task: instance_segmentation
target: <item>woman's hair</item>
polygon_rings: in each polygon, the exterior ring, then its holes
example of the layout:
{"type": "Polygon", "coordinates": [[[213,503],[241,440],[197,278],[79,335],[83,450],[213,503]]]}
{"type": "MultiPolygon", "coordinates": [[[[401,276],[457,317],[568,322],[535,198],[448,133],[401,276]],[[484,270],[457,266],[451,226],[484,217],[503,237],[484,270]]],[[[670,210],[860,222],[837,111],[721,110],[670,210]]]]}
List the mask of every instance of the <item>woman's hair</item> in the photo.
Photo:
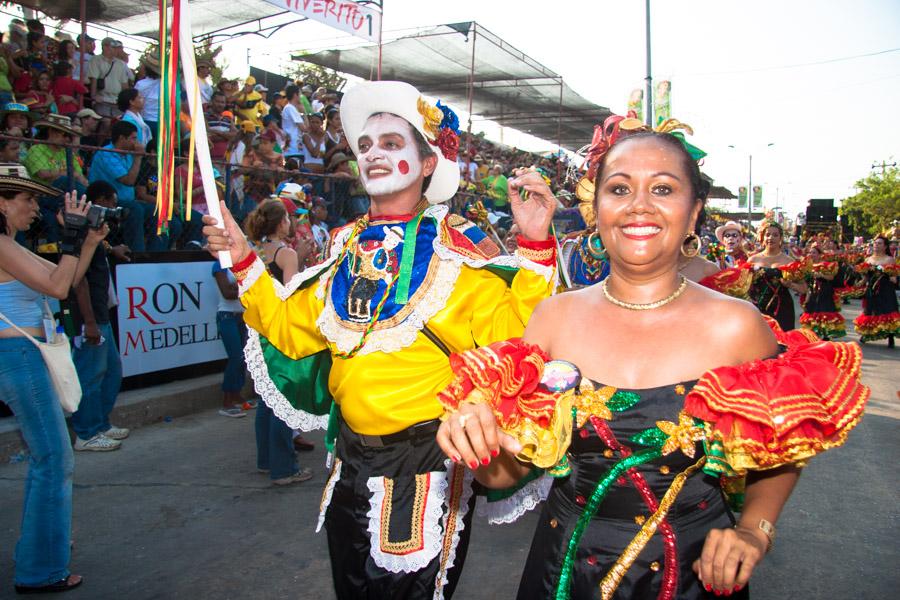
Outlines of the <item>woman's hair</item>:
{"type": "Polygon", "coordinates": [[[248,214],[243,224],[244,229],[251,241],[255,242],[259,242],[275,233],[287,214],[287,210],[282,202],[277,199],[269,199],[259,204],[259,206],[248,214]]]}
{"type": "Polygon", "coordinates": [[[54,63],[54,77],[63,77],[67,75],[69,71],[73,69],[73,65],[67,61],[63,60],[54,63]]]}
{"type": "Polygon", "coordinates": [[[69,40],[64,40],[60,42],[58,54],[58,60],[63,61],[67,61],[69,58],[68,47],[72,47],[74,51],[77,47],[73,41],[69,40]]]}
{"type": "Polygon", "coordinates": [[[27,44],[27,50],[29,51],[33,50],[36,46],[37,42],[44,38],[44,34],[39,32],[29,31],[26,36],[27,44]]]}
{"type": "Polygon", "coordinates": [[[704,208],[709,191],[709,183],[701,176],[699,166],[679,139],[671,134],[651,131],[641,131],[619,138],[604,155],[598,165],[594,181],[595,185],[595,205],[599,196],[600,186],[596,184],[602,179],[602,174],[605,168],[607,158],[613,149],[631,140],[646,138],[652,138],[660,141],[676,152],[681,158],[684,168],[688,175],[688,181],[691,187],[691,194],[704,208]]]}
{"type": "Polygon", "coordinates": [[[875,241],[880,240],[878,239],[882,240],[886,250],[890,247],[890,242],[886,236],[882,235],[877,235],[879,236],[874,237],[872,241],[873,241],[873,246],[875,241]]]}
{"type": "MultiPolygon", "coordinates": [[[[11,200],[15,198],[20,192],[15,190],[10,190],[0,189],[0,198],[7,200],[11,200]]],[[[0,212],[0,234],[7,235],[8,233],[6,217],[0,212]]]]}

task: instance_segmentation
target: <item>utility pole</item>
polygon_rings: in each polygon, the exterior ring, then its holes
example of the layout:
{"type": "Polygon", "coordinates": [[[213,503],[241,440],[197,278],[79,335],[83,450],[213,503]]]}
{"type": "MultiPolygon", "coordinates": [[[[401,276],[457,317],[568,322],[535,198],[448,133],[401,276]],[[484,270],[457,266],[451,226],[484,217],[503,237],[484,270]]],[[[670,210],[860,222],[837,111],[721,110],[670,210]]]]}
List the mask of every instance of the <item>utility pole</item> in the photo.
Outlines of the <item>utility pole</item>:
{"type": "Polygon", "coordinates": [[[883,178],[885,172],[888,167],[897,167],[897,162],[887,163],[883,160],[880,164],[876,163],[873,163],[872,170],[881,169],[881,174],[883,178]]]}
{"type": "Polygon", "coordinates": [[[645,4],[646,10],[646,75],[646,99],[645,124],[650,127],[653,127],[653,95],[652,82],[651,59],[651,41],[650,18],[650,0],[646,0],[645,4]]]}

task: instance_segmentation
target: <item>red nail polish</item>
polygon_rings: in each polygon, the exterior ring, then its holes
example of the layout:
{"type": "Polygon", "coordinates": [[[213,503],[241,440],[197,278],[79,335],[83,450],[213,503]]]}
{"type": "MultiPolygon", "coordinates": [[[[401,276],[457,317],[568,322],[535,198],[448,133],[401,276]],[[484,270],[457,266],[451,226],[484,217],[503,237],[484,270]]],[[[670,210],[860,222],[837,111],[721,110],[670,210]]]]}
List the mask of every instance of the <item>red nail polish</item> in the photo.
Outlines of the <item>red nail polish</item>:
{"type": "Polygon", "coordinates": [[[472,461],[468,463],[470,468],[473,470],[477,469],[478,468],[478,464],[476,461],[472,461]]]}
{"type": "Polygon", "coordinates": [[[454,463],[458,463],[462,460],[461,459],[458,455],[454,455],[452,458],[452,459],[454,463]]]}
{"type": "Polygon", "coordinates": [[[482,458],[481,463],[486,466],[487,465],[490,463],[490,459],[486,457],[484,458],[482,458]]]}
{"type": "Polygon", "coordinates": [[[714,592],[715,596],[717,596],[717,597],[722,595],[722,592],[720,590],[716,589],[714,592]]]}
{"type": "Polygon", "coordinates": [[[491,455],[492,457],[496,457],[499,456],[500,452],[499,449],[496,449],[491,451],[491,455]]]}
{"type": "Polygon", "coordinates": [[[707,583],[706,585],[705,583],[705,589],[707,592],[711,592],[712,590],[712,585],[707,583]]]}
{"type": "Polygon", "coordinates": [[[744,586],[742,584],[740,585],[736,585],[733,591],[734,593],[738,592],[742,590],[744,586]]]}
{"type": "Polygon", "coordinates": [[[723,595],[725,596],[729,596],[732,594],[732,590],[729,590],[727,589],[723,591],[723,595]]]}

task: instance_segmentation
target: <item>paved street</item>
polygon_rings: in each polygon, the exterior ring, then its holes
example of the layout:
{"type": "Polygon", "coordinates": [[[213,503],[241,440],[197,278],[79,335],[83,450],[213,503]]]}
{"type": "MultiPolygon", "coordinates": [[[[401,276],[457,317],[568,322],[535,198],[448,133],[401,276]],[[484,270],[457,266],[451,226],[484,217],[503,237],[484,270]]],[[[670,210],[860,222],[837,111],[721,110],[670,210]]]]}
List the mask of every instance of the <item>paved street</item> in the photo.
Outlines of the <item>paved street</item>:
{"type": "MultiPolygon", "coordinates": [[[[76,455],[73,571],[87,577],[83,587],[67,595],[66,599],[271,598],[333,599],[324,534],[314,535],[320,492],[326,476],[320,435],[309,436],[318,443],[317,450],[300,458],[316,472],[312,481],[287,489],[272,489],[266,477],[256,472],[253,418],[225,419],[210,411],[136,430],[118,453],[76,455]]],[[[900,415],[900,350],[888,351],[884,342],[865,346],[864,381],[874,389],[869,412],[843,449],[821,456],[809,465],[780,522],[776,547],[752,580],[754,599],[867,599],[893,596],[900,585],[898,527],[898,419],[900,415]]],[[[478,522],[457,599],[513,598],[537,515],[510,526],[490,527],[478,522]]],[[[0,465],[0,597],[12,597],[12,552],[18,529],[25,464],[0,465]]],[[[858,303],[847,312],[852,319],[858,308],[858,303]]]]}

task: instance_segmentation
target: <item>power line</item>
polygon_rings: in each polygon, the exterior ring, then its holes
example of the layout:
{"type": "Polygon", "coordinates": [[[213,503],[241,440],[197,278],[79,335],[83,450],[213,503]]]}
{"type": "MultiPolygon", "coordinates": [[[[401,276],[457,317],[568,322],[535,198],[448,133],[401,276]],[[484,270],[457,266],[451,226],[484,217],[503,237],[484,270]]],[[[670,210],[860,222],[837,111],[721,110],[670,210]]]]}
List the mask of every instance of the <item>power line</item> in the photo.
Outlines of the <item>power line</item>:
{"type": "Polygon", "coordinates": [[[861,54],[804,63],[774,66],[737,70],[700,73],[691,73],[679,75],[679,77],[697,77],[719,75],[744,74],[751,73],[800,68],[823,65],[892,53],[900,51],[900,48],[893,48],[861,54]]]}

